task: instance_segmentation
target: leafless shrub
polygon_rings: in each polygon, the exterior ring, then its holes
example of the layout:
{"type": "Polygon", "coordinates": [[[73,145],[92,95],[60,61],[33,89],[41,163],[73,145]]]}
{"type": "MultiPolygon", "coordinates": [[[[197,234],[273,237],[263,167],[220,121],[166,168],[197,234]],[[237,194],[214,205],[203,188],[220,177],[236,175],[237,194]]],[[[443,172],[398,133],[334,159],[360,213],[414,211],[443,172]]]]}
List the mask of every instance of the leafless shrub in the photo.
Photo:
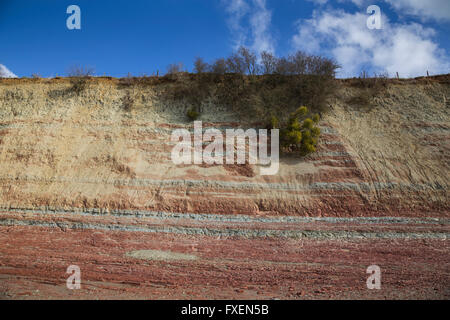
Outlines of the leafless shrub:
{"type": "Polygon", "coordinates": [[[333,60],[325,57],[309,55],[301,51],[299,51],[294,54],[286,58],[283,57],[278,59],[278,58],[271,57],[271,61],[275,66],[275,71],[274,73],[282,75],[314,75],[330,77],[335,77],[336,71],[340,66],[333,60]]]}
{"type": "Polygon", "coordinates": [[[86,67],[75,65],[71,67],[70,68],[68,72],[68,76],[72,78],[71,80],[72,86],[68,91],[67,93],[75,93],[76,95],[80,95],[86,89],[88,84],[87,79],[89,77],[94,75],[94,69],[90,67],[86,67]]]}
{"type": "Polygon", "coordinates": [[[292,74],[303,75],[307,73],[307,70],[311,61],[311,57],[301,51],[299,51],[292,55],[288,58],[289,64],[289,73],[292,74]]]}
{"type": "Polygon", "coordinates": [[[323,76],[330,77],[335,77],[336,71],[340,66],[333,60],[329,59],[325,57],[317,56],[309,56],[306,60],[306,72],[307,74],[323,76]]]}
{"type": "Polygon", "coordinates": [[[238,53],[234,53],[229,57],[226,59],[227,68],[230,73],[243,74],[246,72],[246,68],[244,60],[238,53]]]}
{"type": "Polygon", "coordinates": [[[69,68],[68,75],[70,77],[89,77],[94,75],[95,74],[95,70],[93,68],[89,67],[85,67],[77,65],[75,65],[69,68]]]}
{"type": "Polygon", "coordinates": [[[283,57],[276,60],[275,73],[275,74],[284,75],[292,75],[292,68],[290,63],[288,59],[284,57],[283,57]]]}
{"type": "Polygon", "coordinates": [[[183,63],[179,62],[180,63],[170,64],[167,68],[167,74],[173,75],[171,74],[177,74],[183,72],[184,67],[183,63]]]}
{"type": "Polygon", "coordinates": [[[276,71],[278,60],[272,53],[265,51],[264,50],[261,54],[262,73],[266,74],[274,74],[276,71]]]}
{"type": "Polygon", "coordinates": [[[248,48],[244,47],[240,47],[237,53],[239,55],[242,57],[247,74],[251,75],[255,75],[259,73],[260,69],[258,64],[257,61],[257,56],[255,52],[248,49],[248,48]]]}
{"type": "Polygon", "coordinates": [[[310,55],[304,52],[299,51],[294,54],[287,57],[283,57],[279,58],[265,50],[261,54],[261,62],[259,63],[255,52],[245,47],[240,47],[237,51],[233,53],[227,58],[223,58],[217,59],[208,69],[208,64],[204,62],[202,58],[198,58],[194,61],[195,71],[198,73],[204,73],[206,69],[211,73],[219,74],[232,73],[243,75],[277,74],[280,75],[314,75],[334,78],[336,74],[336,70],[340,67],[334,60],[325,57],[310,55]]]}
{"type": "Polygon", "coordinates": [[[223,58],[219,58],[212,64],[211,68],[211,72],[215,74],[224,74],[228,72],[228,68],[226,60],[223,58]]]}
{"type": "Polygon", "coordinates": [[[194,69],[196,73],[204,73],[209,71],[210,69],[210,68],[209,64],[204,61],[203,58],[197,57],[194,62],[194,69]]]}
{"type": "Polygon", "coordinates": [[[229,72],[233,73],[255,75],[259,73],[260,67],[257,62],[257,58],[256,53],[247,48],[242,46],[227,59],[227,65],[229,72]]]}

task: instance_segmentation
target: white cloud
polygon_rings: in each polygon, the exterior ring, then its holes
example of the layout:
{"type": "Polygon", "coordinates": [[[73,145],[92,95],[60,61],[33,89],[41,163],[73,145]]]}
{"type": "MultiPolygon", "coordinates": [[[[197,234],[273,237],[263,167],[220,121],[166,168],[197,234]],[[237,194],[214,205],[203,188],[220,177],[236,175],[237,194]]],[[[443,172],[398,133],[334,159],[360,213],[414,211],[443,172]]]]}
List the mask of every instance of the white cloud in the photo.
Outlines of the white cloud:
{"type": "Polygon", "coordinates": [[[267,10],[266,0],[221,0],[226,7],[226,11],[229,15],[228,24],[233,36],[233,45],[235,49],[243,45],[249,46],[254,50],[258,52],[264,51],[264,50],[272,52],[274,51],[274,42],[271,33],[271,25],[272,13],[268,8],[267,10]]]}
{"type": "Polygon", "coordinates": [[[229,27],[233,35],[234,46],[238,47],[244,44],[246,40],[246,34],[245,29],[242,25],[242,20],[247,14],[249,10],[249,6],[247,4],[245,0],[222,0],[222,1],[226,7],[226,11],[229,15],[229,19],[227,21],[229,27]]]}
{"type": "Polygon", "coordinates": [[[273,38],[270,33],[271,19],[272,15],[270,11],[266,8],[266,0],[254,0],[255,11],[250,18],[250,23],[252,31],[253,41],[252,48],[258,52],[267,51],[274,52],[273,38]]]}
{"type": "Polygon", "coordinates": [[[443,20],[450,20],[450,0],[384,0],[390,4],[400,13],[417,16],[424,20],[428,19],[443,20]]]}
{"type": "Polygon", "coordinates": [[[16,78],[18,77],[5,66],[1,64],[0,65],[0,78],[16,78]]]}
{"type": "MultiPolygon", "coordinates": [[[[393,7],[398,15],[408,15],[415,16],[424,21],[427,20],[445,21],[444,20],[450,21],[450,0],[383,0],[393,7]]],[[[377,4],[382,7],[381,3],[376,3],[372,0],[338,0],[338,2],[351,2],[360,7],[366,7],[372,4],[377,4]]],[[[328,0],[308,0],[321,5],[328,3],[328,0]]]]}
{"type": "Polygon", "coordinates": [[[353,14],[347,13],[341,10],[322,10],[313,12],[313,18],[298,22],[298,32],[293,38],[294,48],[316,53],[332,55],[342,67],[340,76],[351,76],[358,75],[361,70],[371,70],[375,72],[388,71],[391,75],[397,72],[404,77],[410,77],[424,75],[427,70],[431,73],[448,73],[450,64],[449,60],[445,53],[432,39],[435,33],[433,29],[423,27],[417,23],[401,24],[391,24],[385,15],[383,18],[383,30],[371,30],[366,27],[367,15],[358,12],[353,14]]]}

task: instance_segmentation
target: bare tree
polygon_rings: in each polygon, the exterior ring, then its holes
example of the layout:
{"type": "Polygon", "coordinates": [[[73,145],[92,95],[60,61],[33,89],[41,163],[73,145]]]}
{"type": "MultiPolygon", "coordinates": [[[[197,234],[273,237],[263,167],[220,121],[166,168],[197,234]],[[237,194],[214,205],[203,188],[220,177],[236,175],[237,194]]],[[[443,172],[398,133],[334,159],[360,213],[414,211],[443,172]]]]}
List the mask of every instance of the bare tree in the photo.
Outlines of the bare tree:
{"type": "Polygon", "coordinates": [[[261,54],[262,72],[265,74],[273,74],[275,73],[277,68],[278,58],[273,55],[272,53],[265,51],[264,50],[261,54]]]}
{"type": "Polygon", "coordinates": [[[237,53],[233,53],[226,61],[227,65],[228,68],[231,73],[244,74],[245,74],[246,70],[246,66],[243,58],[237,53]]]}
{"type": "Polygon", "coordinates": [[[68,72],[68,76],[71,77],[88,77],[94,75],[95,71],[94,68],[90,67],[85,67],[77,65],[72,65],[74,66],[71,66],[68,72]]]}
{"type": "Polygon", "coordinates": [[[228,72],[228,67],[227,62],[224,58],[220,58],[216,60],[211,67],[211,72],[217,74],[224,74],[228,72]]]}
{"type": "Polygon", "coordinates": [[[203,58],[199,57],[197,57],[194,62],[194,69],[196,73],[203,73],[208,72],[210,68],[209,64],[204,61],[203,58]]]}
{"type": "Polygon", "coordinates": [[[253,75],[257,74],[259,70],[257,61],[257,57],[256,53],[245,47],[241,46],[237,52],[244,64],[246,71],[249,75],[253,75]]]}
{"type": "Polygon", "coordinates": [[[284,75],[305,75],[305,74],[331,77],[335,77],[336,71],[340,66],[333,60],[325,57],[316,56],[307,54],[301,51],[299,51],[287,58],[276,58],[267,53],[262,57],[262,61],[265,73],[270,72],[274,60],[275,70],[273,73],[284,75]]]}
{"type": "Polygon", "coordinates": [[[301,51],[297,51],[295,54],[290,56],[289,59],[290,69],[290,73],[298,75],[302,75],[306,73],[307,73],[308,55],[301,51]]]}
{"type": "Polygon", "coordinates": [[[233,53],[227,60],[227,64],[230,72],[241,74],[245,74],[254,75],[259,72],[259,66],[257,62],[257,54],[245,47],[241,46],[237,51],[233,53]]]}
{"type": "Polygon", "coordinates": [[[337,69],[341,68],[340,67],[334,60],[324,57],[318,56],[309,56],[307,60],[307,73],[310,74],[331,77],[335,77],[337,69]]]}
{"type": "Polygon", "coordinates": [[[184,63],[178,62],[180,63],[172,64],[168,65],[167,70],[167,74],[175,74],[183,72],[184,67],[183,64],[184,63]]]}
{"type": "Polygon", "coordinates": [[[277,59],[275,71],[276,74],[285,75],[293,74],[292,73],[292,68],[290,62],[284,57],[277,59]]]}

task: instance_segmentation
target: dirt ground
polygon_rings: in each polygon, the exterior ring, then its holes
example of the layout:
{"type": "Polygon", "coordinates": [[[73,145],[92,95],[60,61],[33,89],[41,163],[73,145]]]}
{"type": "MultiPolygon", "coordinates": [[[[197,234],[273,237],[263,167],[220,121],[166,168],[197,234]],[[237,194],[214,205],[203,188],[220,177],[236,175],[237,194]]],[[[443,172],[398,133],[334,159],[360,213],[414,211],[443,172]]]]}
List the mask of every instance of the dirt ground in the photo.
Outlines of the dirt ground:
{"type": "Polygon", "coordinates": [[[232,222],[223,220],[220,216],[210,216],[208,220],[200,220],[201,217],[114,217],[73,215],[68,219],[66,214],[29,213],[23,214],[3,213],[1,217],[0,238],[0,290],[2,299],[450,299],[449,219],[377,219],[336,220],[323,219],[287,221],[267,218],[254,220],[249,217],[232,222]],[[69,290],[66,285],[67,268],[72,265],[80,266],[81,274],[81,290],[69,290]],[[381,290],[367,289],[367,268],[375,264],[381,268],[381,290]]]}

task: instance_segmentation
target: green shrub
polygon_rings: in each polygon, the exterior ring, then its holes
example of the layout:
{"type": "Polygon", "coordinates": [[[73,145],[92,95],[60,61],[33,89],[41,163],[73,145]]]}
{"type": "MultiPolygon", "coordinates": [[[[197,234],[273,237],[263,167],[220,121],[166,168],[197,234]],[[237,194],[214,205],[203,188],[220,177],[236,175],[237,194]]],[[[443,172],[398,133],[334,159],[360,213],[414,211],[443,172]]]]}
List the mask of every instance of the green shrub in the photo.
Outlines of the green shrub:
{"type": "Polygon", "coordinates": [[[315,114],[311,118],[307,117],[308,111],[307,107],[301,107],[292,113],[287,121],[286,126],[280,130],[280,136],[281,146],[284,151],[292,153],[298,152],[301,155],[306,155],[315,152],[320,134],[320,129],[316,126],[320,119],[319,115],[315,114]]]}
{"type": "Polygon", "coordinates": [[[300,117],[306,115],[308,111],[307,107],[303,106],[299,108],[293,113],[294,118],[295,117],[300,117]]]}
{"type": "Polygon", "coordinates": [[[285,146],[296,145],[300,144],[302,140],[302,132],[298,130],[288,129],[283,129],[282,132],[282,139],[284,143],[285,146]]]}
{"type": "Polygon", "coordinates": [[[269,124],[270,129],[279,129],[280,127],[279,123],[279,119],[274,115],[271,115],[270,122],[270,126],[269,124]]]}
{"type": "Polygon", "coordinates": [[[316,124],[320,121],[320,116],[318,114],[314,114],[312,118],[313,122],[316,124]]]}
{"type": "Polygon", "coordinates": [[[187,117],[191,120],[189,121],[194,121],[198,119],[200,115],[196,110],[192,108],[187,111],[187,117]]]}
{"type": "Polygon", "coordinates": [[[302,127],[303,129],[310,130],[313,128],[314,123],[312,119],[308,118],[304,120],[302,127]]]}

